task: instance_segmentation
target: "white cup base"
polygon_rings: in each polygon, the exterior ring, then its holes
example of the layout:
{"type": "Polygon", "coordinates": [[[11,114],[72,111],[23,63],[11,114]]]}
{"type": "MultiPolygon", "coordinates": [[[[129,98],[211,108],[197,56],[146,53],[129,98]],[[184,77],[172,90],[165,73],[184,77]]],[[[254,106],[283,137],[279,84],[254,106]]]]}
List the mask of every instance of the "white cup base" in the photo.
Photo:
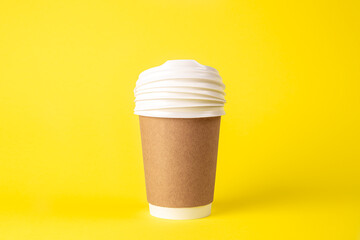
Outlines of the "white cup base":
{"type": "Polygon", "coordinates": [[[211,202],[210,204],[202,206],[197,207],[183,208],[172,208],[156,206],[151,204],[149,204],[150,214],[155,217],[166,219],[179,220],[185,220],[203,218],[209,216],[211,212],[211,202]]]}

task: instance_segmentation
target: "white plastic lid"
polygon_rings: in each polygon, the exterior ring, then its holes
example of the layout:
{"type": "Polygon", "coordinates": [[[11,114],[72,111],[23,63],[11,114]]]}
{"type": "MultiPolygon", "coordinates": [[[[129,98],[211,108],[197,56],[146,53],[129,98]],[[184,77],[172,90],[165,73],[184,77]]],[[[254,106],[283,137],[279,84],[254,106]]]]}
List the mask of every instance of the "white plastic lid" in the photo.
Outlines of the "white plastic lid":
{"type": "Polygon", "coordinates": [[[139,79],[137,82],[137,86],[150,82],[154,81],[167,79],[186,78],[193,78],[204,79],[212,81],[217,82],[222,85],[223,85],[221,77],[216,69],[208,66],[203,65],[194,60],[169,60],[163,64],[163,65],[146,70],[140,74],[139,79]]]}
{"type": "Polygon", "coordinates": [[[195,118],[221,116],[225,114],[223,107],[225,102],[224,93],[225,86],[217,70],[211,67],[202,65],[194,60],[170,60],[160,66],[149,69],[141,73],[138,80],[134,91],[135,95],[135,114],[139,115],[157,117],[186,118],[195,118]]]}

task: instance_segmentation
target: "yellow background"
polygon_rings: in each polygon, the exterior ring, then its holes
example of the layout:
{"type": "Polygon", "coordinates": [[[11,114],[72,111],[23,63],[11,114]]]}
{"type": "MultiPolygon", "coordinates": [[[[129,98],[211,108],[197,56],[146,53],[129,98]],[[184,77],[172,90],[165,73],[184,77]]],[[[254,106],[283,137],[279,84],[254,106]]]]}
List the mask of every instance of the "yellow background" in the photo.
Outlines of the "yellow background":
{"type": "Polygon", "coordinates": [[[250,239],[360,239],[360,111],[359,82],[360,28],[359,1],[214,1],[196,0],[60,1],[1,1],[0,5],[0,239],[250,239]],[[201,63],[218,69],[227,87],[226,116],[222,118],[216,187],[212,215],[205,219],[189,221],[172,221],[153,218],[148,213],[144,182],[138,117],[133,114],[133,89],[139,73],[144,70],[164,63],[167,59],[195,59],[201,63]]]}

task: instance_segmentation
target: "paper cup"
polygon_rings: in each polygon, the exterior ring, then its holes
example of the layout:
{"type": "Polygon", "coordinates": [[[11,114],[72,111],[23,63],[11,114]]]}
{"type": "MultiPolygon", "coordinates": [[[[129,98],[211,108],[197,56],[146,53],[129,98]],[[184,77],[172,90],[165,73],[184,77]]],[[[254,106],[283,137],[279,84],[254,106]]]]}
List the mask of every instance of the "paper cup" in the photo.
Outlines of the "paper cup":
{"type": "Polygon", "coordinates": [[[135,114],[139,115],[145,174],[147,198],[150,210],[150,214],[156,217],[170,219],[192,219],[205,217],[211,214],[211,205],[213,201],[215,178],[219,132],[221,116],[225,114],[224,109],[225,100],[224,85],[217,69],[202,65],[193,60],[172,60],[162,65],[145,71],[140,74],[134,91],[135,97],[135,114]]]}

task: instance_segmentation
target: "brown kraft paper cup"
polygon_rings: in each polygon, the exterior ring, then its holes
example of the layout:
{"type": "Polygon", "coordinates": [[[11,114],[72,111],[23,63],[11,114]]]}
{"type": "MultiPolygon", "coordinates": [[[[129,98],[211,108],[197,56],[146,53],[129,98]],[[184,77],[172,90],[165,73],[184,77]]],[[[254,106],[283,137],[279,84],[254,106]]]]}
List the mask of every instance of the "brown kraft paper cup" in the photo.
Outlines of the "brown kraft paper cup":
{"type": "Polygon", "coordinates": [[[144,166],[146,185],[147,199],[150,204],[157,206],[171,208],[188,208],[202,206],[210,204],[213,200],[215,180],[218,145],[220,123],[221,117],[191,118],[163,118],[139,116],[142,144],[144,166]]]}

